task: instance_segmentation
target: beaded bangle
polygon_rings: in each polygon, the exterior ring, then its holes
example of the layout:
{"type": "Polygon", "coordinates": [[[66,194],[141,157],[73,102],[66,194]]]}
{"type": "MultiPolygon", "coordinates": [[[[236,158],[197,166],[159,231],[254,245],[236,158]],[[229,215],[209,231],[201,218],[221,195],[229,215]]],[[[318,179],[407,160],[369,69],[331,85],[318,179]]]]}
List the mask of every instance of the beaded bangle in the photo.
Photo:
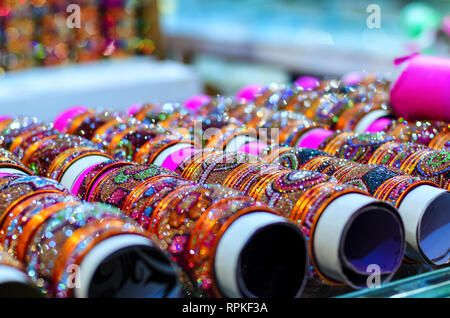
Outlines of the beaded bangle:
{"type": "Polygon", "coordinates": [[[86,119],[90,117],[95,115],[95,111],[91,109],[90,109],[80,114],[73,119],[72,120],[66,130],[68,134],[75,134],[79,129],[79,128],[86,119]]]}
{"type": "Polygon", "coordinates": [[[115,169],[102,176],[100,182],[92,191],[89,197],[89,201],[106,203],[121,208],[122,208],[125,199],[133,190],[137,186],[142,182],[155,176],[165,175],[170,176],[176,175],[171,171],[161,167],[150,165],[132,165],[115,169]]]}
{"type": "Polygon", "coordinates": [[[78,148],[71,148],[63,152],[55,158],[48,169],[47,176],[60,182],[62,177],[68,168],[76,161],[87,156],[98,155],[103,156],[107,158],[112,159],[109,155],[99,151],[97,149],[93,149],[89,147],[82,147],[78,148]]]}
{"type": "Polygon", "coordinates": [[[192,276],[197,278],[197,284],[204,290],[205,294],[218,297],[222,294],[212,277],[214,277],[214,258],[218,242],[225,231],[237,218],[245,214],[263,210],[267,210],[267,212],[274,213],[272,210],[256,205],[254,201],[247,197],[234,197],[230,198],[225,198],[217,202],[211,206],[200,216],[193,229],[188,245],[188,250],[191,251],[188,255],[188,265],[192,270],[192,276]]]}

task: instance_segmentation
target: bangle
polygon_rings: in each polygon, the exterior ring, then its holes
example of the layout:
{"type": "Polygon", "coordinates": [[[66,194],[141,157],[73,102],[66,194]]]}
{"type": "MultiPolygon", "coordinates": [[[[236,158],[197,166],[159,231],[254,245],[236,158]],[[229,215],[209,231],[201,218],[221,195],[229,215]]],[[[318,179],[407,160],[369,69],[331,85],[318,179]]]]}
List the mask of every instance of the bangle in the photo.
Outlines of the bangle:
{"type": "Polygon", "coordinates": [[[105,219],[92,221],[80,228],[73,231],[73,233],[63,244],[60,251],[60,257],[57,258],[53,272],[53,282],[60,282],[52,292],[59,297],[70,297],[74,289],[69,289],[61,290],[61,283],[67,286],[67,279],[68,274],[66,270],[67,266],[74,264],[79,265],[87,253],[96,245],[100,242],[106,239],[117,235],[121,235],[129,233],[136,234],[146,237],[142,229],[128,220],[109,217],[105,219]]]}
{"type": "Polygon", "coordinates": [[[428,150],[423,150],[416,152],[406,157],[400,167],[401,170],[410,175],[411,175],[419,161],[422,158],[429,154],[431,152],[428,150]]]}
{"type": "Polygon", "coordinates": [[[254,200],[243,196],[237,197],[225,198],[213,204],[200,216],[192,230],[188,246],[189,253],[188,256],[188,265],[191,269],[192,276],[197,279],[198,286],[201,287],[206,295],[220,297],[222,294],[215,282],[214,265],[214,258],[218,242],[225,231],[237,218],[245,214],[250,213],[264,209],[268,212],[275,213],[271,210],[255,204],[254,200]]]}
{"type": "Polygon", "coordinates": [[[362,133],[364,134],[359,134],[346,138],[342,145],[336,145],[337,147],[332,154],[338,157],[342,158],[347,159],[361,163],[369,163],[370,158],[377,149],[383,144],[392,140],[392,137],[387,136],[385,133],[362,133]]]}
{"type": "Polygon", "coordinates": [[[171,176],[176,176],[176,174],[171,171],[164,168],[152,165],[131,165],[111,170],[102,176],[98,183],[92,191],[89,197],[89,201],[106,203],[117,207],[122,208],[125,199],[133,190],[136,187],[142,182],[153,177],[162,175],[171,176]]]}
{"type": "Polygon", "coordinates": [[[72,135],[75,134],[81,125],[87,118],[92,116],[95,115],[95,111],[91,109],[89,109],[75,117],[70,123],[68,128],[67,129],[67,133],[72,135]]]}
{"type": "Polygon", "coordinates": [[[192,183],[178,176],[167,176],[163,175],[161,176],[156,176],[143,182],[133,191],[128,195],[126,201],[123,205],[123,211],[130,217],[135,220],[138,224],[146,229],[148,229],[150,222],[154,222],[153,214],[156,213],[156,208],[148,208],[159,200],[163,199],[173,191],[178,188],[192,183]]]}
{"type": "Polygon", "coordinates": [[[59,202],[39,211],[38,213],[34,214],[24,226],[22,230],[21,238],[18,242],[17,247],[17,259],[24,261],[28,246],[34,234],[44,222],[54,214],[59,211],[67,208],[76,206],[80,204],[77,200],[73,202],[59,202]]]}
{"type": "Polygon", "coordinates": [[[23,230],[28,222],[32,219],[33,215],[51,206],[62,202],[67,203],[77,202],[76,198],[57,191],[52,191],[48,190],[46,191],[38,191],[24,199],[20,202],[12,207],[7,214],[4,214],[1,221],[0,230],[1,228],[0,238],[4,244],[4,249],[17,258],[17,250],[18,242],[22,240],[23,230]]]}
{"type": "Polygon", "coordinates": [[[82,183],[78,192],[77,196],[85,201],[89,201],[90,195],[91,193],[103,176],[113,170],[121,167],[134,165],[132,162],[116,161],[111,160],[112,161],[107,161],[99,164],[92,168],[86,176],[82,183]]]}
{"type": "Polygon", "coordinates": [[[116,158],[122,160],[128,160],[143,163],[143,161],[138,161],[140,153],[145,150],[149,143],[153,142],[160,138],[166,134],[165,130],[144,125],[136,125],[124,130],[113,137],[111,142],[108,146],[108,152],[116,158]]]}
{"type": "Polygon", "coordinates": [[[0,189],[0,212],[1,216],[10,206],[17,204],[27,196],[32,194],[38,191],[45,191],[50,190],[51,192],[54,190],[69,195],[69,191],[57,182],[51,179],[43,178],[32,176],[27,176],[15,175],[12,177],[5,178],[9,181],[4,183],[0,189]]]}
{"type": "Polygon", "coordinates": [[[67,169],[76,161],[84,157],[94,155],[99,155],[113,159],[108,155],[97,150],[98,149],[94,149],[87,147],[81,147],[79,148],[70,148],[64,151],[57,156],[51,163],[47,172],[47,177],[54,179],[60,182],[62,177],[67,169]]]}
{"type": "Polygon", "coordinates": [[[432,139],[428,145],[429,147],[440,150],[441,149],[448,150],[446,151],[450,150],[450,132],[441,132],[432,139]]]}
{"type": "Polygon", "coordinates": [[[443,189],[450,190],[450,152],[442,150],[437,150],[428,153],[420,158],[411,174],[417,176],[433,181],[437,184],[443,189]]]}
{"type": "Polygon", "coordinates": [[[328,277],[321,271],[317,265],[316,256],[315,257],[313,246],[315,230],[319,219],[326,207],[337,198],[348,193],[358,193],[367,195],[367,193],[353,187],[339,184],[328,183],[328,184],[321,185],[321,191],[319,196],[315,196],[316,199],[312,202],[302,214],[301,221],[301,227],[305,233],[309,238],[308,242],[311,262],[318,276],[328,284],[338,286],[343,286],[344,284],[338,282],[328,277]]]}

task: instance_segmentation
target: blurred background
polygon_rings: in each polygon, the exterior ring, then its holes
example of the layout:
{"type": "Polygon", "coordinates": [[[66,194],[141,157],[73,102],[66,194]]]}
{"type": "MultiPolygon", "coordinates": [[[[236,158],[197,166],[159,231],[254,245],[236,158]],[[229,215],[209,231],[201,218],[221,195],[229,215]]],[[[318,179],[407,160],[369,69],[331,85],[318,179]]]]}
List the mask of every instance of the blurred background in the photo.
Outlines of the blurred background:
{"type": "Polygon", "coordinates": [[[394,72],[393,59],[416,52],[450,57],[450,0],[411,1],[397,0],[198,0],[0,0],[0,110],[41,116],[52,115],[71,105],[126,107],[133,103],[152,101],[167,102],[180,102],[193,95],[203,92],[210,94],[233,94],[244,85],[251,83],[289,82],[301,75],[326,76],[341,76],[353,71],[374,72],[389,76],[394,72]]]}

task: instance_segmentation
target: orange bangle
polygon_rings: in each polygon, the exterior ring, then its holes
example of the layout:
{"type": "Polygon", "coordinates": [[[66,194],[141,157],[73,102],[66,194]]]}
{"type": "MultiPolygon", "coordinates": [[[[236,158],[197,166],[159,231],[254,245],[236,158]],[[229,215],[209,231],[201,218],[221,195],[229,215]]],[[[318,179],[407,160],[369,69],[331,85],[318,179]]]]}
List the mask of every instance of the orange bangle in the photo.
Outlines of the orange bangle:
{"type": "MultiPolygon", "coordinates": [[[[63,161],[70,157],[73,154],[79,151],[91,150],[93,148],[87,147],[81,147],[79,148],[70,148],[64,151],[57,156],[51,163],[47,172],[47,173],[46,177],[50,177],[54,173],[57,168],[59,168],[63,161]]],[[[55,178],[58,182],[61,181],[56,178],[55,178]]]]}
{"type": "Polygon", "coordinates": [[[421,158],[429,154],[430,150],[423,150],[416,152],[408,157],[402,164],[400,168],[400,169],[408,174],[411,174],[417,165],[421,158]]]}
{"type": "Polygon", "coordinates": [[[95,115],[95,111],[91,109],[90,109],[75,117],[72,121],[67,129],[67,133],[73,135],[86,118],[90,116],[95,115]]]}
{"type": "Polygon", "coordinates": [[[17,258],[22,261],[24,261],[29,243],[31,239],[35,233],[39,228],[39,226],[55,213],[63,209],[74,206],[79,205],[79,202],[61,202],[40,211],[31,218],[23,228],[21,238],[18,242],[17,251],[17,258]]]}
{"type": "Polygon", "coordinates": [[[446,147],[447,144],[449,145],[448,147],[450,147],[450,137],[450,132],[441,132],[431,140],[428,146],[434,149],[440,150],[446,148],[446,147]]]}
{"type": "Polygon", "coordinates": [[[107,132],[108,128],[109,129],[120,122],[119,121],[118,119],[112,119],[96,129],[91,140],[96,143],[101,143],[103,140],[99,137],[102,136],[107,132]]]}
{"type": "Polygon", "coordinates": [[[0,241],[3,243],[8,235],[8,227],[11,226],[11,222],[15,219],[27,208],[34,202],[47,197],[51,194],[54,194],[61,197],[67,197],[67,195],[63,193],[56,190],[43,190],[37,191],[32,193],[25,198],[22,199],[19,203],[12,206],[1,216],[0,223],[0,241]]]}
{"type": "Polygon", "coordinates": [[[25,166],[27,166],[31,158],[31,157],[39,148],[44,142],[50,140],[55,139],[59,136],[55,135],[51,135],[33,143],[25,152],[22,161],[25,166]]]}
{"type": "Polygon", "coordinates": [[[53,271],[53,282],[59,282],[66,268],[67,262],[72,255],[78,244],[88,237],[93,237],[93,238],[80,254],[76,255],[75,264],[79,264],[89,251],[100,242],[111,237],[127,233],[131,233],[147,237],[141,230],[135,226],[124,226],[131,221],[114,217],[110,217],[105,220],[96,220],[89,223],[85,226],[78,229],[71,235],[63,245],[61,249],[61,256],[58,258],[53,271]]]}

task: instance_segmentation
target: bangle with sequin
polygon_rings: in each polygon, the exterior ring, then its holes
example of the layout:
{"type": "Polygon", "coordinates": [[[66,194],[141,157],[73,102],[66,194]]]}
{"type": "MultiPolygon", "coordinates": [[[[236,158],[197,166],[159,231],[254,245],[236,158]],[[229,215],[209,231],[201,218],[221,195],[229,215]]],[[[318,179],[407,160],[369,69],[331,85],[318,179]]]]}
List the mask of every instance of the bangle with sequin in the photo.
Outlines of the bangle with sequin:
{"type": "Polygon", "coordinates": [[[450,132],[441,132],[432,139],[428,145],[430,147],[434,149],[440,149],[450,151],[450,132]]]}
{"type": "Polygon", "coordinates": [[[122,167],[110,171],[102,176],[93,187],[89,196],[88,201],[106,203],[117,207],[122,208],[125,199],[133,190],[137,186],[142,182],[153,177],[163,175],[173,176],[177,175],[171,171],[164,168],[152,165],[132,165],[128,166],[122,167]]]}

